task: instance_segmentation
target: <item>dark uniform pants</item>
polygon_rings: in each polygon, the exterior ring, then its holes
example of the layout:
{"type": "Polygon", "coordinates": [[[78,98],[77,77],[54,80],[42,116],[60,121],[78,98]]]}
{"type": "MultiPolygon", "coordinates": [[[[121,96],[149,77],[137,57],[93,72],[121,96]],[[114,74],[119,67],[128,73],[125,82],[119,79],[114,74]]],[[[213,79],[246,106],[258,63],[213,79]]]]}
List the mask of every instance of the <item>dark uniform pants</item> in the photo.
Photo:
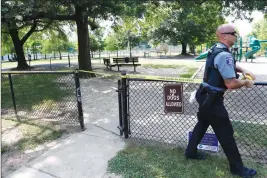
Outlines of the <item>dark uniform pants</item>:
{"type": "Polygon", "coordinates": [[[197,114],[198,118],[198,122],[195,126],[190,140],[186,150],[186,155],[193,156],[197,154],[197,147],[208,128],[211,125],[226,155],[229,162],[230,168],[233,171],[237,171],[243,169],[243,164],[233,135],[234,133],[232,125],[229,119],[228,113],[225,108],[223,102],[223,94],[219,95],[209,108],[209,109],[202,110],[201,107],[203,103],[208,96],[208,92],[204,90],[201,86],[196,93],[196,99],[199,104],[199,111],[197,114]]]}

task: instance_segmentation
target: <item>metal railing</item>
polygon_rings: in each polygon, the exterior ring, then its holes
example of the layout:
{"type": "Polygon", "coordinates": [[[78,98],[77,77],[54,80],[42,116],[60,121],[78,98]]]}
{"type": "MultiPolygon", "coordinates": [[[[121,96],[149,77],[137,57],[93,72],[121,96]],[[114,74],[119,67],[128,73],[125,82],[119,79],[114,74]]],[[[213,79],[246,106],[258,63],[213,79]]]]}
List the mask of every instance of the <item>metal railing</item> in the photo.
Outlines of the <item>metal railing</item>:
{"type": "Polygon", "coordinates": [[[78,71],[69,72],[34,71],[30,72],[2,72],[1,79],[1,117],[14,117],[20,119],[44,119],[58,121],[66,123],[79,123],[83,131],[84,129],[84,122],[82,108],[80,88],[79,77],[78,71]]]}
{"type": "MultiPolygon", "coordinates": [[[[173,146],[186,147],[188,143],[188,135],[191,130],[192,132],[197,120],[196,114],[198,110],[198,106],[197,102],[190,103],[189,100],[191,93],[199,87],[200,83],[190,83],[143,79],[127,78],[123,78],[118,83],[119,90],[120,126],[121,133],[126,139],[128,137],[147,142],[154,142],[166,144],[173,146]],[[166,113],[164,110],[164,100],[163,89],[165,84],[181,84],[183,87],[183,114],[171,113],[166,113]]],[[[226,91],[224,102],[233,126],[235,132],[234,135],[240,152],[243,157],[257,161],[266,162],[267,158],[267,83],[255,83],[254,87],[250,89],[243,88],[238,90],[230,91],[226,91]]],[[[214,133],[210,126],[207,132],[214,133]]],[[[222,153],[222,149],[220,148],[218,153],[222,153]]]]}

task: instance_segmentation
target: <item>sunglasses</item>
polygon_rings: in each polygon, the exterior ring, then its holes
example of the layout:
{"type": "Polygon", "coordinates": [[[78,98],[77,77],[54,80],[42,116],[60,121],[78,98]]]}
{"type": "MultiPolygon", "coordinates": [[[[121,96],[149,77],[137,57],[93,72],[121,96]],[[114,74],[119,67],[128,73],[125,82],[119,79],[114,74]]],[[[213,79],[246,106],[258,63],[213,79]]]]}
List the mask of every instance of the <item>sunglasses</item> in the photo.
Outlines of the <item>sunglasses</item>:
{"type": "Polygon", "coordinates": [[[227,34],[237,37],[237,32],[235,31],[233,32],[225,32],[220,34],[227,34]]]}

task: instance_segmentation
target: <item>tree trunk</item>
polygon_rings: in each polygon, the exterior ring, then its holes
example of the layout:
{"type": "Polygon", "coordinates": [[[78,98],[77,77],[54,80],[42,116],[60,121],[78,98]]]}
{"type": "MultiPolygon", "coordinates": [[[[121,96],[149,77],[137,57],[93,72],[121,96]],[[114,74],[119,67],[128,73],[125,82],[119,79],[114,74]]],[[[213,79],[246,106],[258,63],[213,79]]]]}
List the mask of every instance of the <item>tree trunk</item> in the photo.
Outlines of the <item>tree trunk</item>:
{"type": "Polygon", "coordinates": [[[186,48],[187,46],[188,45],[182,42],[181,45],[182,43],[182,53],[180,54],[185,55],[187,54],[186,48]]]}
{"type": "Polygon", "coordinates": [[[17,67],[18,70],[27,70],[31,67],[27,64],[23,50],[23,45],[20,39],[19,38],[17,29],[10,29],[10,34],[14,45],[15,51],[17,55],[18,64],[17,67]]]}
{"type": "Polygon", "coordinates": [[[195,46],[194,45],[190,45],[190,53],[194,54],[195,56],[195,46]]]}
{"type": "MultiPolygon", "coordinates": [[[[82,13],[83,9],[80,7],[76,6],[75,8],[76,12],[76,19],[75,19],[77,27],[78,43],[78,51],[79,55],[78,56],[79,70],[81,70],[92,71],[91,60],[91,58],[89,44],[88,17],[83,17],[82,13]]],[[[95,76],[94,74],[86,73],[80,73],[80,77],[86,78],[95,76]]]]}
{"type": "Polygon", "coordinates": [[[60,59],[62,59],[61,53],[60,49],[59,51],[60,59]]]}

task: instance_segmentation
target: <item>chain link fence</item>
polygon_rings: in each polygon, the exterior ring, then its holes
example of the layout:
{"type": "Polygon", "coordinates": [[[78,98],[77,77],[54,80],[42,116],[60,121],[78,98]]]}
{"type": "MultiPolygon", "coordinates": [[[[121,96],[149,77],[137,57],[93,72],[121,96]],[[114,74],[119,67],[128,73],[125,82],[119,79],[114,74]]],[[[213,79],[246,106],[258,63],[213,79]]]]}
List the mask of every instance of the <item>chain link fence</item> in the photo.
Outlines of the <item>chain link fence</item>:
{"type": "Polygon", "coordinates": [[[82,109],[80,88],[78,72],[36,72],[2,72],[1,79],[1,116],[5,118],[30,119],[41,119],[50,120],[73,124],[74,123],[79,123],[83,131],[84,125],[82,109]]]}
{"type": "MultiPolygon", "coordinates": [[[[140,140],[152,142],[162,143],[185,148],[188,142],[188,135],[189,131],[192,131],[197,121],[196,114],[198,110],[198,106],[197,102],[190,103],[189,100],[191,93],[199,87],[199,83],[185,83],[162,81],[156,81],[141,79],[122,79],[119,83],[119,97],[120,119],[120,124],[121,136],[124,132],[125,139],[129,137],[140,140]],[[183,85],[183,93],[184,111],[182,114],[168,113],[164,113],[164,101],[163,88],[165,84],[179,84],[183,85]]],[[[258,83],[251,89],[240,89],[226,92],[224,101],[235,132],[234,135],[236,139],[241,155],[246,158],[266,163],[267,157],[267,83],[258,83]]],[[[207,133],[214,133],[210,126],[207,133]]],[[[218,153],[223,153],[221,146],[218,153]]]]}

